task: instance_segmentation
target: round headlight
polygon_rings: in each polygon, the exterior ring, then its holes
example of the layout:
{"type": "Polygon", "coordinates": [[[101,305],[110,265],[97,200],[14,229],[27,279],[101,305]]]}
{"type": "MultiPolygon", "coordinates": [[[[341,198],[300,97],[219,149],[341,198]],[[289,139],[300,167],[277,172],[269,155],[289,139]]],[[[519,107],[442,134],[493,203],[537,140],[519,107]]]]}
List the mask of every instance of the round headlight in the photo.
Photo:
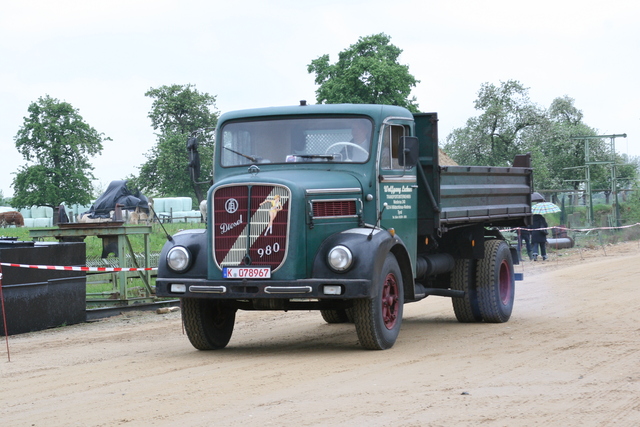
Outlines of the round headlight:
{"type": "Polygon", "coordinates": [[[189,268],[191,261],[191,254],[185,247],[181,246],[175,246],[169,250],[166,257],[167,264],[170,269],[176,272],[182,272],[189,268]]]}
{"type": "Polygon", "coordinates": [[[330,267],[334,270],[338,272],[342,272],[347,270],[351,266],[353,261],[353,257],[351,252],[346,246],[338,245],[330,250],[328,254],[328,263],[330,267]]]}

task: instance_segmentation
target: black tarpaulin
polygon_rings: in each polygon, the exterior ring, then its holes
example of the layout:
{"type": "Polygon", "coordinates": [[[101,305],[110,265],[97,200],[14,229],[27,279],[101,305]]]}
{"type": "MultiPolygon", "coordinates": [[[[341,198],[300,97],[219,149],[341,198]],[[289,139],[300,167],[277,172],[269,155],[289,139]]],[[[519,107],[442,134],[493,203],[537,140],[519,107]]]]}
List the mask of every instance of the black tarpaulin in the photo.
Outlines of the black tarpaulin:
{"type": "Polygon", "coordinates": [[[126,180],[118,180],[111,182],[105,192],[99,197],[91,208],[88,213],[90,218],[106,218],[110,217],[110,212],[115,210],[116,203],[124,206],[122,208],[133,212],[137,208],[147,213],[149,208],[147,197],[140,193],[138,190],[132,191],[128,189],[126,180]]]}

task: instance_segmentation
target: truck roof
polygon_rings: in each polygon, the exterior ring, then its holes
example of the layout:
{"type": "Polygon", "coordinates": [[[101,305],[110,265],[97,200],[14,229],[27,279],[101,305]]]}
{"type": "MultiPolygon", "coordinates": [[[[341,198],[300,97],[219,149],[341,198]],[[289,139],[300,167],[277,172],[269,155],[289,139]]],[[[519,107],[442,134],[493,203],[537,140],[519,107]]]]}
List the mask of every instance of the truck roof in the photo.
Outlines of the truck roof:
{"type": "Polygon", "coordinates": [[[228,120],[239,119],[280,116],[326,114],[331,115],[335,114],[340,115],[346,114],[355,115],[366,115],[378,121],[390,116],[413,119],[413,115],[407,109],[398,106],[375,104],[317,104],[315,105],[304,105],[273,107],[239,110],[227,112],[221,115],[219,119],[220,123],[228,120]]]}

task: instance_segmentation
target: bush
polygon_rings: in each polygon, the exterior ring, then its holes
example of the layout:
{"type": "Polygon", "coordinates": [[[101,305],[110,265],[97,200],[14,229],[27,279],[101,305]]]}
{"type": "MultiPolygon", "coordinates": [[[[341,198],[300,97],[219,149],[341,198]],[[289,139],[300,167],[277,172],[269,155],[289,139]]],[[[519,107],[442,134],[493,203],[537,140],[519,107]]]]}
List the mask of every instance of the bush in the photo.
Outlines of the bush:
{"type": "Polygon", "coordinates": [[[626,202],[620,204],[620,208],[621,218],[625,224],[634,224],[640,222],[640,187],[636,184],[630,194],[627,198],[626,202]]]}

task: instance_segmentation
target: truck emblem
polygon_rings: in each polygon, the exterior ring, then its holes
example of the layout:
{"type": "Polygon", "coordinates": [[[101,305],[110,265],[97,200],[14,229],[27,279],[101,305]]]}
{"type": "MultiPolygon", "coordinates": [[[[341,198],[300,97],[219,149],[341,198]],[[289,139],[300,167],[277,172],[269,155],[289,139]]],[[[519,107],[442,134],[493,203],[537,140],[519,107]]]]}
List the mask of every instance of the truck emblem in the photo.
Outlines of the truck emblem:
{"type": "Polygon", "coordinates": [[[220,224],[220,234],[224,234],[229,231],[238,226],[242,224],[242,216],[241,214],[239,218],[237,221],[230,223],[224,223],[220,224]]]}
{"type": "Polygon", "coordinates": [[[239,206],[238,201],[234,198],[229,198],[225,203],[225,209],[227,213],[232,214],[236,212],[239,206]]]}

